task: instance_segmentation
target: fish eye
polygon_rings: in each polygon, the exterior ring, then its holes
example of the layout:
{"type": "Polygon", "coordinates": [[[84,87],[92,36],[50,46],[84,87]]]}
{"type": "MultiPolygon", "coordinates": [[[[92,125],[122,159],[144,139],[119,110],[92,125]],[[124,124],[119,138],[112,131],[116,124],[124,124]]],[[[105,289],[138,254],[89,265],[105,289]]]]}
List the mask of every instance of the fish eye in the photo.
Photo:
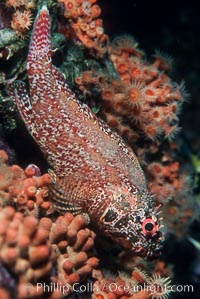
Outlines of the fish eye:
{"type": "Polygon", "coordinates": [[[142,225],[142,231],[145,236],[152,236],[157,232],[158,228],[158,227],[156,223],[153,219],[149,218],[145,218],[147,219],[143,220],[142,225]]]}

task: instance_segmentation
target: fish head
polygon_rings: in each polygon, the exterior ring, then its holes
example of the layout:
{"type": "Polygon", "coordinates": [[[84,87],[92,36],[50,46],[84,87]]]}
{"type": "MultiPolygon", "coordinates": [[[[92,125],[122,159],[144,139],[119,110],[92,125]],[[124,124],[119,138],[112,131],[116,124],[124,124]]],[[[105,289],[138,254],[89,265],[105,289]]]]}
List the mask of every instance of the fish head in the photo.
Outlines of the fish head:
{"type": "Polygon", "coordinates": [[[158,207],[155,207],[154,201],[148,192],[144,192],[141,194],[135,190],[127,190],[127,188],[120,188],[112,188],[113,191],[110,202],[100,219],[101,225],[106,234],[119,244],[125,248],[135,252],[138,255],[152,259],[160,255],[163,241],[163,234],[160,229],[162,228],[159,217],[158,207]]]}

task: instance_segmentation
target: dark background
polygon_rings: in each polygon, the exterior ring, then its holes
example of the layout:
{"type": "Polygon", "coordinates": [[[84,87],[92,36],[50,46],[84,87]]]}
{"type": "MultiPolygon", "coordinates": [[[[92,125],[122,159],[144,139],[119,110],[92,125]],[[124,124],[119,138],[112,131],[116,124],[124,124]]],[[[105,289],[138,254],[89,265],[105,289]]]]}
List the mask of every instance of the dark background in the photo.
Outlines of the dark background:
{"type": "Polygon", "coordinates": [[[102,10],[102,16],[104,23],[105,32],[114,37],[119,34],[130,34],[134,36],[139,43],[141,49],[144,50],[149,58],[153,55],[155,48],[165,52],[174,58],[174,68],[171,76],[175,81],[179,82],[184,78],[187,90],[191,95],[191,99],[190,103],[185,105],[184,113],[182,114],[181,121],[182,126],[186,129],[198,130],[200,136],[200,83],[200,11],[198,7],[198,1],[181,1],[177,0],[173,1],[125,0],[99,0],[98,3],[102,10]]]}

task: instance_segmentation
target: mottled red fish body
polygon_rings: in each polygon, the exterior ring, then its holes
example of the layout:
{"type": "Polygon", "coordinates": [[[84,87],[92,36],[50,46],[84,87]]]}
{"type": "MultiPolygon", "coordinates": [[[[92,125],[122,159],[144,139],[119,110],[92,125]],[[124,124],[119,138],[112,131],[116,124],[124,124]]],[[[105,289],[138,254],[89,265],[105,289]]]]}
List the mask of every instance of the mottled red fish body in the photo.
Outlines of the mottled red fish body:
{"type": "Polygon", "coordinates": [[[31,40],[27,63],[30,92],[30,100],[27,94],[19,92],[16,87],[15,95],[18,108],[30,133],[33,137],[44,154],[49,164],[54,177],[51,190],[55,202],[60,210],[70,209],[77,213],[82,211],[87,213],[93,222],[102,230],[115,241],[139,254],[151,257],[160,252],[162,241],[158,212],[153,200],[149,193],[143,171],[136,157],[132,151],[117,134],[112,131],[103,121],[98,119],[91,111],[88,106],[80,102],[69,88],[64,78],[52,64],[51,53],[50,17],[47,8],[43,6],[36,19],[31,40]]]}

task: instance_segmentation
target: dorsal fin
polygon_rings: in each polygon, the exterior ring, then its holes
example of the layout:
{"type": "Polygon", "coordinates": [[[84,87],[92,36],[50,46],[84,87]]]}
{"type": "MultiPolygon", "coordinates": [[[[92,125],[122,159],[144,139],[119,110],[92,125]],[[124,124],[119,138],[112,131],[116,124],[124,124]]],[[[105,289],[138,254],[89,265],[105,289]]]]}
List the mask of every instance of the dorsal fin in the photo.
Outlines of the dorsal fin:
{"type": "Polygon", "coordinates": [[[30,99],[28,94],[26,90],[25,83],[21,81],[16,81],[13,83],[8,85],[7,87],[7,91],[12,100],[16,103],[18,110],[28,130],[35,139],[36,136],[36,132],[34,128],[34,112],[32,109],[32,107],[30,99]]]}

